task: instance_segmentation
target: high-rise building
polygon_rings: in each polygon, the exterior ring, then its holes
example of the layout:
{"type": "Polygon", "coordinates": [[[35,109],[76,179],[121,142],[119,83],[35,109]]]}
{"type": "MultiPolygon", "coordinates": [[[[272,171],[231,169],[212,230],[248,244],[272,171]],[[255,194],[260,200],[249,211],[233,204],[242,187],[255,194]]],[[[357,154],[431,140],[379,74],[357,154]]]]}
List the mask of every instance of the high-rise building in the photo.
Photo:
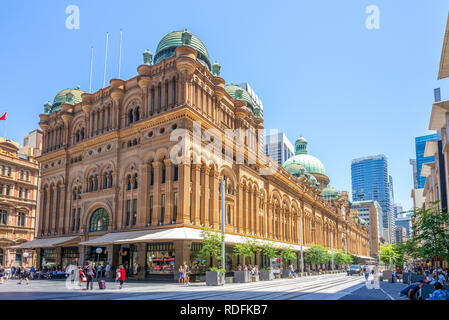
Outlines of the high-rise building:
{"type": "Polygon", "coordinates": [[[409,237],[410,237],[411,227],[411,214],[399,214],[396,220],[396,227],[404,227],[406,231],[406,236],[409,237]]]}
{"type": "Polygon", "coordinates": [[[414,189],[419,189],[418,182],[417,167],[416,159],[410,159],[409,162],[410,165],[412,165],[413,175],[414,189]]]}
{"type": "Polygon", "coordinates": [[[351,166],[352,186],[352,197],[353,201],[374,200],[378,202],[382,209],[383,215],[383,229],[384,239],[391,243],[393,231],[391,227],[392,221],[391,221],[390,182],[388,172],[388,168],[387,157],[384,155],[375,155],[352,160],[351,166]]]}
{"type": "Polygon", "coordinates": [[[400,226],[396,226],[394,231],[395,242],[397,243],[401,243],[406,241],[407,239],[406,229],[404,227],[400,226]]]}
{"type": "Polygon", "coordinates": [[[351,210],[356,210],[358,213],[358,217],[366,222],[369,228],[370,234],[370,255],[373,256],[378,255],[379,245],[380,242],[383,242],[384,238],[383,229],[381,226],[383,225],[383,218],[382,209],[377,201],[368,200],[366,201],[355,201],[351,203],[351,210]]]}
{"type": "Polygon", "coordinates": [[[281,132],[282,133],[276,133],[270,134],[265,137],[265,154],[269,156],[276,162],[281,165],[288,159],[295,155],[293,144],[289,140],[285,134],[281,132]]]}
{"type": "Polygon", "coordinates": [[[425,157],[424,154],[426,143],[428,141],[437,140],[437,134],[429,134],[431,135],[420,136],[415,138],[416,163],[417,167],[417,174],[418,188],[424,188],[426,180],[426,177],[423,177],[421,174],[422,167],[424,163],[432,162],[435,161],[434,156],[425,157]]]}
{"type": "Polygon", "coordinates": [[[403,207],[399,204],[394,204],[393,207],[393,212],[395,220],[397,221],[397,220],[399,216],[403,210],[403,207]]]}

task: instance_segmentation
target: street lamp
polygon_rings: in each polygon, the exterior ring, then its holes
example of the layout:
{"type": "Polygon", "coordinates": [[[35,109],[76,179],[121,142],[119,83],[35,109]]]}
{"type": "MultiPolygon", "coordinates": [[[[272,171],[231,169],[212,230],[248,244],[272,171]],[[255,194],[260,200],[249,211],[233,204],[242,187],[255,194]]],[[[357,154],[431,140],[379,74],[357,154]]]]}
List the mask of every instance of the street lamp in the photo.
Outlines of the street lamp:
{"type": "Polygon", "coordinates": [[[97,258],[97,267],[99,263],[99,254],[103,253],[102,252],[102,248],[96,248],[97,258]]]}
{"type": "Polygon", "coordinates": [[[29,257],[29,253],[28,252],[24,252],[23,254],[23,258],[25,258],[24,265],[24,267],[27,263],[27,258],[29,257]]]}

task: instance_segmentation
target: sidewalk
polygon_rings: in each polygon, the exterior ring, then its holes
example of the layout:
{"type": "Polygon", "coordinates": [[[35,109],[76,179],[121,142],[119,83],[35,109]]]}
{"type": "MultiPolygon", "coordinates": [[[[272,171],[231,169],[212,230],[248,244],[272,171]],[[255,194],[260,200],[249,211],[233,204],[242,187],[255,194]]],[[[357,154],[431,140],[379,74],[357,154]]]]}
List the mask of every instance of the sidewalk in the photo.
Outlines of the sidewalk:
{"type": "Polygon", "coordinates": [[[361,287],[362,288],[356,290],[341,298],[340,300],[407,300],[407,297],[403,296],[399,297],[399,292],[403,289],[408,286],[408,284],[398,283],[391,283],[384,281],[380,281],[380,289],[369,289],[365,286],[361,287]]]}

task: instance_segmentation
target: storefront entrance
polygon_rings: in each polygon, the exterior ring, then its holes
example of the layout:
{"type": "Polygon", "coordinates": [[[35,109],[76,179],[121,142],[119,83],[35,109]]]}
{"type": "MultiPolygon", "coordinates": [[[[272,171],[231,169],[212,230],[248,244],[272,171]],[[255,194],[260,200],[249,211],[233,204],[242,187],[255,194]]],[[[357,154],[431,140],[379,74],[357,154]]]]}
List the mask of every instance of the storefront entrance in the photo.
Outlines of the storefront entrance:
{"type": "Polygon", "coordinates": [[[79,265],[79,248],[77,247],[63,247],[61,252],[62,256],[62,265],[64,271],[69,265],[79,265]]]}
{"type": "Polygon", "coordinates": [[[126,271],[127,276],[134,276],[136,273],[135,267],[137,263],[137,246],[133,244],[129,244],[131,245],[123,245],[121,249],[121,259],[123,266],[126,271]]]}
{"type": "Polygon", "coordinates": [[[91,247],[89,258],[89,259],[95,266],[99,265],[103,265],[104,266],[107,264],[108,254],[106,247],[91,247]],[[102,250],[100,254],[99,255],[96,251],[97,248],[99,248],[102,250]]]}
{"type": "Polygon", "coordinates": [[[54,248],[43,248],[41,252],[41,264],[40,264],[42,269],[48,269],[55,268],[56,266],[56,249],[54,248]]]}

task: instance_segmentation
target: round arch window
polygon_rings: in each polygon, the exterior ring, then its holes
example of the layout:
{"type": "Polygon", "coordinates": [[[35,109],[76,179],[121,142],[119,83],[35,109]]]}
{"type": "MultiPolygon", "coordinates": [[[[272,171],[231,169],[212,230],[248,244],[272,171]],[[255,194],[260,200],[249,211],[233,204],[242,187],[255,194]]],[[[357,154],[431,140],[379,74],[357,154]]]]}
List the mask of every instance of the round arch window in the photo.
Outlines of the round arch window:
{"type": "Polygon", "coordinates": [[[89,230],[90,232],[103,231],[107,231],[108,229],[109,220],[109,216],[107,212],[104,208],[100,208],[96,210],[95,210],[92,215],[90,221],[89,230]]]}

